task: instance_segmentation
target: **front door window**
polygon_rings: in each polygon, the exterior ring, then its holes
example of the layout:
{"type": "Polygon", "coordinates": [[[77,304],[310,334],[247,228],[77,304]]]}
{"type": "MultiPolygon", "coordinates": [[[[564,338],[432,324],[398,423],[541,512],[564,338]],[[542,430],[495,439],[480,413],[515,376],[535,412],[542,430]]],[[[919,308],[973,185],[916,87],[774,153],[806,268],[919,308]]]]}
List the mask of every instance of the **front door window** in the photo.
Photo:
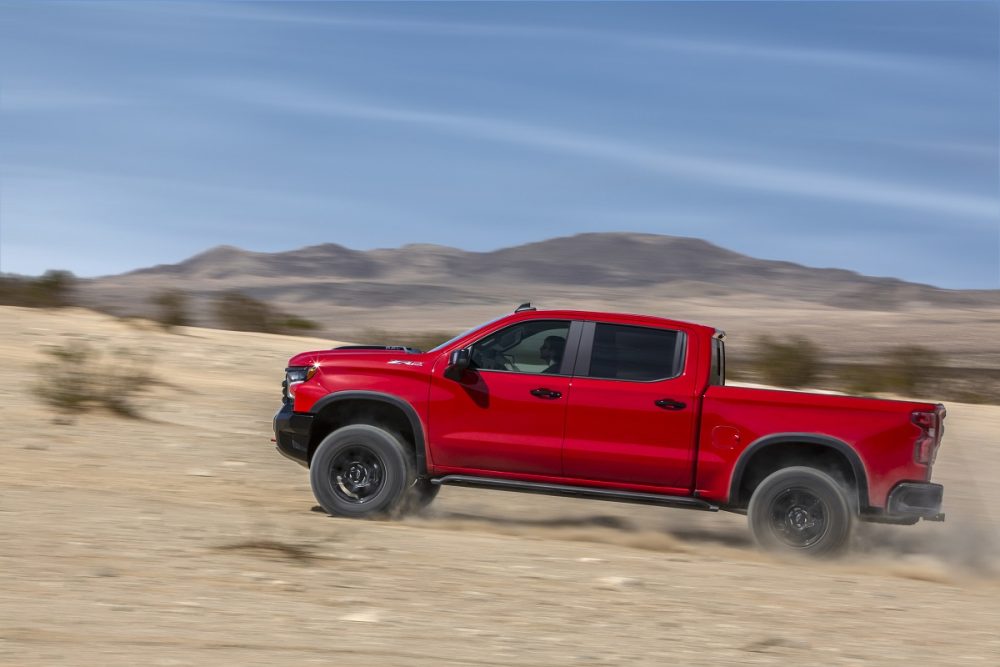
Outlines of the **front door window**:
{"type": "Polygon", "coordinates": [[[472,346],[470,367],[476,370],[558,375],[563,374],[562,370],[570,324],[568,321],[552,320],[536,320],[516,324],[489,335],[472,346]]]}

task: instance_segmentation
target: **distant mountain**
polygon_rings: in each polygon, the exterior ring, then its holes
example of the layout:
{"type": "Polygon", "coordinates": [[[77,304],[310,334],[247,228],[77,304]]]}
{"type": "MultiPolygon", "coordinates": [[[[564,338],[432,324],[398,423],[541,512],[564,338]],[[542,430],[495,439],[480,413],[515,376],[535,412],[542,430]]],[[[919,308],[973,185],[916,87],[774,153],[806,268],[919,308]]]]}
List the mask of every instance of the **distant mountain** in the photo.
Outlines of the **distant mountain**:
{"type": "MultiPolygon", "coordinates": [[[[255,253],[228,246],[217,247],[176,264],[159,266],[85,281],[80,289],[87,303],[112,312],[143,314],[151,312],[150,297],[166,287],[190,293],[198,321],[211,324],[210,298],[228,290],[238,290],[331,327],[364,319],[364,313],[381,315],[384,322],[392,309],[446,309],[460,307],[485,312],[508,307],[520,299],[543,299],[546,306],[589,306],[596,303],[627,304],[652,313],[680,300],[739,299],[743,294],[776,306],[793,302],[845,309],[887,311],[912,307],[993,308],[1000,306],[1000,290],[949,290],[887,278],[875,278],[840,269],[812,268],[789,262],[756,259],[694,238],[625,233],[588,233],[478,253],[434,245],[409,245],[398,248],[358,251],[330,243],[279,253],[255,253]]],[[[427,310],[428,326],[435,326],[435,310],[427,310]]]]}
{"type": "Polygon", "coordinates": [[[220,326],[215,300],[226,291],[239,291],[294,316],[318,323],[317,335],[330,339],[372,343],[401,342],[406,336],[439,340],[510,311],[518,304],[529,300],[542,308],[574,308],[650,314],[704,323],[727,330],[729,358],[746,360],[754,353],[757,336],[805,336],[822,347],[824,359],[836,364],[872,363],[899,345],[918,345],[939,351],[971,395],[989,394],[986,372],[1000,378],[1000,344],[995,336],[1000,318],[1000,290],[950,290],[888,278],[877,278],[839,269],[812,268],[789,262],[756,259],[697,239],[643,234],[590,233],[482,252],[422,244],[361,252],[330,243],[277,253],[256,253],[228,246],[214,248],[183,261],[79,282],[76,297],[80,304],[122,316],[153,316],[157,310],[152,299],[164,290],[180,290],[188,295],[188,314],[194,325],[220,326]]]}

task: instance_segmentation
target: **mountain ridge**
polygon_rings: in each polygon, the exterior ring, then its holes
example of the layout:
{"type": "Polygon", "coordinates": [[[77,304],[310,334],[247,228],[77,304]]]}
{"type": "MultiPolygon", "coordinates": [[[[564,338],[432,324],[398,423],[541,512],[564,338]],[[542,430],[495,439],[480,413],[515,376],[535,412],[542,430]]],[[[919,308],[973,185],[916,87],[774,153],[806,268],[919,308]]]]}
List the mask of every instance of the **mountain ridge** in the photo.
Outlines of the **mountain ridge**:
{"type": "Polygon", "coordinates": [[[915,305],[978,308],[1000,306],[1000,290],[953,290],[886,277],[869,276],[845,269],[811,267],[789,261],[758,259],[697,238],[649,234],[593,232],[549,239],[486,251],[470,251],[434,244],[410,244],[399,247],[356,250],[330,242],[275,253],[255,252],[227,245],[213,247],[177,263],[154,266],[122,274],[80,281],[83,292],[95,305],[148,312],[150,299],[157,290],[178,289],[189,293],[195,302],[204,302],[224,291],[237,290],[290,310],[308,304],[318,322],[329,322],[337,309],[424,307],[506,303],[528,297],[549,299],[553,305],[582,306],[597,302],[641,301],[648,302],[744,295],[857,310],[892,310],[915,305]]]}

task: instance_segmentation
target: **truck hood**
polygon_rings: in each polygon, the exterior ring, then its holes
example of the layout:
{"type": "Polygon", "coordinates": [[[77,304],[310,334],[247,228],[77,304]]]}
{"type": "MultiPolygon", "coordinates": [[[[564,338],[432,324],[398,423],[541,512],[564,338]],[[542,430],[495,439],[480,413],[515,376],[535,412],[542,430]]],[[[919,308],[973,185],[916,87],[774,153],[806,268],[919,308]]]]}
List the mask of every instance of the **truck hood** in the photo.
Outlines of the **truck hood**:
{"type": "MultiPolygon", "coordinates": [[[[339,361],[387,360],[387,358],[398,359],[402,365],[411,365],[405,362],[426,362],[428,355],[424,353],[419,353],[412,349],[396,346],[344,346],[336,348],[303,352],[289,358],[288,366],[299,366],[322,365],[326,363],[335,363],[339,361]]],[[[413,365],[424,365],[415,363],[413,365]]]]}

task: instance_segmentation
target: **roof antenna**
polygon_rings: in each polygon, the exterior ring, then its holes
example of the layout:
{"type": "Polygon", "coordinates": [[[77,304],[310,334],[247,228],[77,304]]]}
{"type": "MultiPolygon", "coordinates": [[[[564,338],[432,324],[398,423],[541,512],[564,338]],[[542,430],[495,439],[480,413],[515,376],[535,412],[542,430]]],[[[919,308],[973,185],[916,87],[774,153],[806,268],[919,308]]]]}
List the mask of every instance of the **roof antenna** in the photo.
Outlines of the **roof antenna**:
{"type": "Polygon", "coordinates": [[[530,302],[525,302],[520,305],[516,308],[514,312],[517,313],[524,311],[534,311],[537,309],[532,306],[530,302]]]}

